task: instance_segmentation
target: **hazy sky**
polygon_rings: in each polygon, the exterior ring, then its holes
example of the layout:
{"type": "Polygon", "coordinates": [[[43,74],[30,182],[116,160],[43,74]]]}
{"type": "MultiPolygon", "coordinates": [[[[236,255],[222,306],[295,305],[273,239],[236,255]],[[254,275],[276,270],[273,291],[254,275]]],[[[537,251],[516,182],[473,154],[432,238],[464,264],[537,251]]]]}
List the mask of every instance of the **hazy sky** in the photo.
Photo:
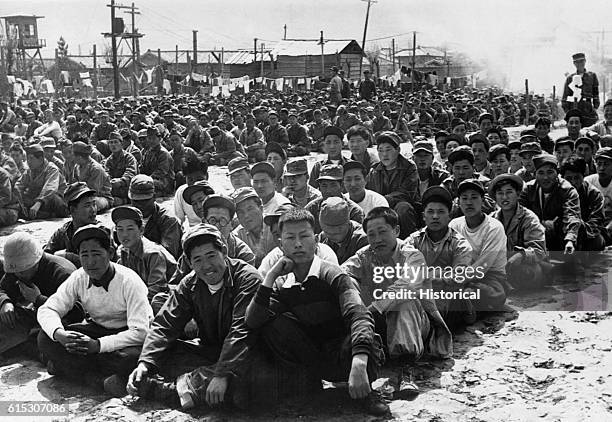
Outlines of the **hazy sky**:
{"type": "MultiPolygon", "coordinates": [[[[591,33],[603,29],[612,12],[612,3],[605,0],[590,0],[587,8],[569,0],[379,0],[371,9],[368,40],[396,35],[398,48],[408,47],[411,42],[411,31],[417,30],[417,45],[432,46],[448,43],[450,48],[462,50],[475,57],[488,59],[495,71],[504,71],[513,82],[530,76],[536,85],[549,83],[545,79],[556,78],[552,83],[558,83],[571,68],[571,54],[577,51],[598,52],[600,33],[591,33]],[[542,49],[542,38],[549,37],[548,44],[542,49]]],[[[317,38],[321,29],[328,38],[353,38],[361,42],[367,2],[359,0],[312,0],[308,1],[282,0],[136,0],[142,14],[137,17],[136,26],[145,36],[141,42],[141,51],[151,48],[173,49],[177,43],[181,49],[191,49],[192,29],[198,29],[198,48],[252,48],[254,37],[271,41],[282,39],[283,25],[287,24],[288,38],[317,38]]],[[[46,39],[48,47],[42,54],[52,58],[57,39],[62,35],[69,45],[70,54],[88,54],[95,42],[100,50],[111,43],[103,39],[101,33],[110,31],[109,0],[0,0],[1,15],[36,14],[46,16],[39,23],[39,36],[46,39]]],[[[389,47],[391,38],[367,42],[365,46],[389,47]]],[[[612,32],[605,35],[604,48],[612,54],[612,32]]],[[[129,23],[129,15],[120,12],[117,16],[123,16],[129,23]]],[[[132,1],[117,1],[129,6],[132,1]]]]}

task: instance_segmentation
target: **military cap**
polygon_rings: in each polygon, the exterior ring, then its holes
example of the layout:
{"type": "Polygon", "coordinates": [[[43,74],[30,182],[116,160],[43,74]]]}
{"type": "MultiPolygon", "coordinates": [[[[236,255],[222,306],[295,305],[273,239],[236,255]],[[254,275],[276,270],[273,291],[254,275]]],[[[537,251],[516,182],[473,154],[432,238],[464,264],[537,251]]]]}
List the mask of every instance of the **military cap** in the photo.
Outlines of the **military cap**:
{"type": "Polygon", "coordinates": [[[26,154],[42,153],[44,152],[43,147],[39,144],[33,144],[25,147],[26,154]]]}
{"type": "Polygon", "coordinates": [[[286,204],[279,205],[274,211],[270,213],[266,213],[264,216],[264,223],[269,226],[272,226],[284,213],[297,207],[293,204],[289,203],[284,203],[286,204]]]}
{"type": "Polygon", "coordinates": [[[431,186],[425,190],[422,196],[421,201],[423,208],[430,202],[439,202],[445,204],[449,210],[452,208],[452,197],[449,191],[445,188],[441,186],[431,186]]]}
{"type": "Polygon", "coordinates": [[[120,129],[119,133],[122,138],[131,138],[132,134],[132,131],[128,128],[124,128],[120,129]]]}
{"type": "Polygon", "coordinates": [[[43,137],[40,142],[40,145],[44,148],[50,148],[55,149],[56,147],[56,143],[54,138],[50,137],[43,137]]]}
{"type": "Polygon", "coordinates": [[[218,228],[212,225],[204,223],[201,223],[189,229],[189,231],[182,237],[182,247],[185,254],[188,258],[195,240],[202,237],[207,237],[220,248],[226,248],[222,235],[218,228]]]}
{"type": "Polygon", "coordinates": [[[238,171],[245,169],[248,171],[250,167],[249,163],[247,158],[242,157],[238,157],[233,159],[228,163],[228,172],[230,175],[235,173],[238,171]]]}
{"type": "Polygon", "coordinates": [[[321,167],[320,174],[317,180],[326,180],[343,181],[343,167],[338,164],[326,164],[321,167]]]}
{"type": "Polygon", "coordinates": [[[512,140],[510,141],[509,141],[507,146],[508,146],[509,149],[519,149],[521,148],[521,144],[520,140],[512,140]]]}
{"type": "Polygon", "coordinates": [[[221,194],[210,194],[206,199],[203,204],[203,209],[206,210],[213,207],[219,207],[228,209],[230,212],[230,218],[233,218],[235,214],[235,204],[233,200],[229,197],[225,195],[221,194]]]}
{"type": "Polygon", "coordinates": [[[185,202],[190,205],[193,205],[191,198],[195,193],[201,191],[205,193],[205,195],[211,195],[215,193],[214,189],[210,186],[209,182],[205,180],[195,182],[193,185],[188,186],[183,192],[182,195],[185,202]]]}
{"type": "Polygon", "coordinates": [[[98,239],[102,241],[104,245],[111,245],[111,235],[110,230],[106,227],[100,224],[89,224],[78,229],[74,234],[72,238],[73,245],[79,248],[81,243],[86,240],[94,239],[98,239]]]}
{"type": "Polygon", "coordinates": [[[130,184],[128,193],[128,197],[133,200],[145,200],[153,198],[155,193],[154,183],[153,179],[149,176],[142,174],[138,174],[132,178],[130,184]]]}
{"type": "Polygon", "coordinates": [[[586,60],[585,55],[584,53],[575,53],[577,54],[573,54],[572,57],[573,61],[575,62],[583,60],[586,60]]]}
{"type": "Polygon", "coordinates": [[[560,138],[555,141],[554,148],[556,151],[559,147],[564,146],[569,146],[573,151],[574,147],[574,141],[571,137],[567,136],[560,138]]]}
{"type": "Polygon", "coordinates": [[[76,182],[69,185],[64,193],[64,200],[68,205],[74,201],[79,200],[82,196],[87,195],[95,195],[96,191],[92,189],[84,182],[76,182]]]}
{"type": "Polygon", "coordinates": [[[307,162],[306,158],[301,157],[299,158],[294,158],[289,160],[286,165],[284,175],[287,176],[295,176],[299,175],[308,174],[307,162]]]}
{"type": "Polygon", "coordinates": [[[118,131],[114,131],[110,133],[108,137],[109,140],[114,139],[121,141],[123,140],[123,136],[118,131]]]}
{"type": "Polygon", "coordinates": [[[545,153],[543,154],[537,155],[533,157],[533,162],[536,170],[543,166],[548,165],[552,165],[556,170],[558,166],[558,162],[555,156],[545,153]]]}
{"type": "Polygon", "coordinates": [[[135,222],[141,227],[143,220],[143,216],[141,211],[138,208],[130,206],[124,205],[123,206],[119,206],[113,209],[111,213],[111,217],[112,221],[116,224],[120,221],[127,220],[131,220],[135,222]]]}
{"type": "Polygon", "coordinates": [[[158,127],[157,125],[151,125],[153,126],[149,126],[146,130],[147,130],[147,136],[150,135],[152,135],[161,136],[161,132],[158,127]]]}
{"type": "Polygon", "coordinates": [[[397,134],[395,132],[391,131],[384,131],[378,135],[376,139],[376,144],[377,146],[383,144],[388,144],[392,145],[396,149],[400,147],[401,140],[397,134]]]}
{"type": "Polygon", "coordinates": [[[593,151],[595,148],[595,143],[591,138],[587,137],[579,137],[574,143],[574,148],[577,148],[579,144],[584,144],[588,145],[593,151]]]}
{"type": "Polygon", "coordinates": [[[448,160],[451,165],[458,161],[464,160],[468,160],[472,165],[474,162],[474,154],[472,150],[469,146],[465,145],[460,145],[452,150],[448,156],[448,160]]]}
{"type": "Polygon", "coordinates": [[[501,154],[505,155],[508,159],[510,155],[510,151],[509,147],[503,144],[498,144],[496,145],[495,145],[490,148],[488,157],[489,161],[491,161],[497,156],[501,154]]]}
{"type": "Polygon", "coordinates": [[[85,144],[84,142],[78,141],[73,143],[73,152],[76,154],[90,155],[92,152],[92,146],[89,144],[85,144]]]}
{"type": "Polygon", "coordinates": [[[478,192],[483,196],[484,196],[485,192],[485,190],[482,184],[479,180],[475,179],[468,179],[461,182],[458,187],[458,194],[460,195],[467,190],[474,190],[478,192]]]}
{"type": "Polygon", "coordinates": [[[493,116],[489,113],[487,112],[483,112],[485,113],[481,113],[478,118],[478,122],[479,124],[482,123],[483,120],[487,120],[487,119],[493,122],[494,120],[493,116]]]}
{"type": "Polygon", "coordinates": [[[322,202],[320,208],[319,219],[321,223],[330,226],[338,226],[346,224],[350,221],[350,212],[348,203],[344,198],[336,197],[329,197],[322,202]]]}
{"type": "Polygon", "coordinates": [[[276,176],[276,172],[273,165],[270,163],[266,161],[262,162],[259,162],[254,165],[250,170],[251,176],[254,176],[259,173],[264,173],[268,174],[273,180],[276,176]]]}
{"type": "Polygon", "coordinates": [[[505,173],[497,176],[490,182],[488,188],[488,192],[490,196],[494,197],[496,189],[500,184],[505,183],[511,183],[516,189],[519,193],[522,191],[524,183],[522,178],[515,174],[505,173]]]}
{"type": "Polygon", "coordinates": [[[583,113],[577,109],[571,109],[565,114],[564,119],[567,122],[569,122],[570,118],[573,117],[579,117],[582,124],[583,114],[583,113]]]}
{"type": "Polygon", "coordinates": [[[364,173],[366,172],[366,168],[364,164],[362,162],[355,160],[349,160],[348,162],[347,160],[343,166],[343,174],[344,174],[349,170],[354,169],[358,169],[362,171],[364,173]]]}
{"type": "Polygon", "coordinates": [[[522,156],[527,153],[540,154],[542,153],[542,150],[540,144],[536,142],[528,142],[522,144],[519,152],[519,156],[523,157],[522,156]]]}
{"type": "Polygon", "coordinates": [[[526,135],[522,135],[519,139],[519,142],[522,144],[532,142],[537,142],[537,138],[535,135],[531,134],[524,134],[526,135]]]}
{"type": "Polygon", "coordinates": [[[612,160],[612,147],[603,147],[599,149],[595,155],[595,159],[603,159],[612,160]]]}
{"type": "Polygon", "coordinates": [[[287,157],[285,149],[278,143],[276,142],[268,142],[265,148],[265,152],[266,156],[271,152],[275,152],[275,153],[279,154],[284,161],[287,160],[287,157]]]}
{"type": "Polygon", "coordinates": [[[413,150],[413,154],[415,154],[420,151],[423,151],[429,153],[433,155],[434,153],[433,149],[433,145],[430,142],[426,141],[419,141],[414,144],[413,150]]]}
{"type": "Polygon", "coordinates": [[[341,139],[344,137],[344,133],[342,129],[336,126],[327,126],[324,130],[324,131],[323,135],[325,139],[327,136],[334,135],[341,139]]]}
{"type": "Polygon", "coordinates": [[[236,206],[237,206],[242,202],[248,199],[255,198],[261,203],[261,200],[255,191],[252,187],[243,187],[236,190],[231,194],[231,198],[232,198],[236,206]]]}
{"type": "Polygon", "coordinates": [[[270,116],[274,116],[278,117],[278,114],[276,110],[272,109],[269,112],[268,110],[268,114],[269,118],[270,116]]]}
{"type": "Polygon", "coordinates": [[[462,125],[466,125],[465,121],[459,118],[453,118],[451,122],[451,129],[455,128],[457,126],[462,125]]]}

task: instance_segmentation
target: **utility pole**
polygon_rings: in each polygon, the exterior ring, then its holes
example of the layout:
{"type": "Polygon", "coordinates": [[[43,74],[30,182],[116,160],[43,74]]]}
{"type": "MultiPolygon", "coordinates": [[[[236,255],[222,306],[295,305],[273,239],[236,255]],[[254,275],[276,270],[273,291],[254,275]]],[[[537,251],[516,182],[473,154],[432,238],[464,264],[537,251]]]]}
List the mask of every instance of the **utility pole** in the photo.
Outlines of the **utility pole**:
{"type": "Polygon", "coordinates": [[[392,53],[391,58],[393,66],[393,72],[395,75],[396,67],[396,60],[395,62],[396,56],[395,43],[395,39],[393,38],[392,40],[391,55],[392,53]]]}
{"type": "Polygon", "coordinates": [[[114,94],[115,98],[120,98],[119,89],[120,91],[119,79],[119,69],[117,57],[117,37],[120,37],[120,42],[123,38],[132,39],[132,58],[134,69],[136,65],[136,60],[134,59],[137,49],[137,39],[143,35],[136,32],[135,25],[135,15],[140,13],[135,11],[137,10],[133,2],[131,6],[116,5],[115,0],[111,0],[111,4],[106,6],[111,8],[111,32],[102,34],[106,37],[110,37],[111,39],[112,58],[113,70],[114,94]],[[129,12],[124,12],[132,15],[132,32],[124,34],[125,30],[123,20],[120,18],[116,18],[116,9],[129,9],[129,12]]]}
{"type": "Polygon", "coordinates": [[[287,38],[287,26],[288,25],[284,24],[284,33],[283,40],[286,40],[287,38]]]}
{"type": "Polygon", "coordinates": [[[414,77],[415,65],[416,45],[416,31],[413,31],[413,35],[412,56],[412,61],[411,65],[412,69],[411,74],[411,90],[413,94],[414,92],[414,77]]]}
{"type": "Polygon", "coordinates": [[[192,69],[191,67],[192,72],[195,72],[196,70],[197,65],[198,61],[197,56],[197,35],[198,31],[197,30],[193,30],[193,50],[192,69]]]}
{"type": "Polygon", "coordinates": [[[325,73],[324,54],[324,38],[323,31],[320,31],[320,35],[321,55],[321,67],[322,77],[325,77],[325,73]]]}
{"type": "Polygon", "coordinates": [[[179,75],[178,74],[178,66],[179,54],[179,50],[178,45],[175,45],[175,74],[179,75]]]}
{"type": "Polygon", "coordinates": [[[259,39],[255,38],[254,39],[254,58],[253,62],[255,63],[257,60],[257,40],[259,39]]]}
{"type": "Polygon", "coordinates": [[[94,98],[97,98],[98,75],[97,72],[97,47],[94,43],[92,52],[93,56],[93,74],[92,76],[93,82],[94,98]]]}
{"type": "Polygon", "coordinates": [[[133,96],[137,98],[139,89],[138,85],[138,81],[136,77],[136,66],[138,57],[137,48],[138,37],[136,36],[137,32],[135,25],[135,15],[141,13],[136,11],[137,10],[133,2],[129,11],[123,12],[131,15],[131,22],[132,30],[130,36],[132,43],[131,47],[132,53],[132,64],[133,72],[132,76],[133,86],[133,96]]]}
{"type": "Polygon", "coordinates": [[[261,46],[261,53],[260,72],[260,76],[262,79],[262,89],[264,85],[263,76],[264,78],[264,43],[262,43],[261,46]]]}
{"type": "Polygon", "coordinates": [[[117,58],[117,45],[115,29],[115,1],[111,0],[110,9],[111,7],[111,37],[112,59],[113,71],[114,93],[114,98],[120,98],[119,89],[119,72],[117,58]]]}
{"type": "MultiPolygon", "coordinates": [[[[378,1],[372,0],[361,0],[363,1],[367,1],[367,8],[363,34],[362,45],[361,47],[365,55],[365,48],[367,29],[368,23],[371,4],[371,3],[375,3],[378,1]]],[[[361,78],[362,70],[362,65],[363,59],[360,61],[358,78],[361,78]]]]}

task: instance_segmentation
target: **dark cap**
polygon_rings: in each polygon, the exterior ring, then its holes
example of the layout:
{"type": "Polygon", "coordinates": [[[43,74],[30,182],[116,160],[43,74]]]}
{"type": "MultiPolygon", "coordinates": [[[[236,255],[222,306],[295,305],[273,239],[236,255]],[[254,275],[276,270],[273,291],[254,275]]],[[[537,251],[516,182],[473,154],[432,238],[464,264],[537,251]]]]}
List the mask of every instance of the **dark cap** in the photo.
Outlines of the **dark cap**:
{"type": "Polygon", "coordinates": [[[141,227],[143,220],[143,216],[141,211],[137,208],[130,206],[123,206],[119,206],[113,209],[111,213],[111,217],[112,221],[116,224],[120,221],[127,220],[131,220],[135,222],[141,227]]]}
{"type": "Polygon", "coordinates": [[[73,153],[77,154],[90,155],[92,152],[92,146],[83,142],[79,141],[73,143],[73,153]]]}
{"type": "Polygon", "coordinates": [[[488,157],[489,161],[491,161],[497,156],[502,154],[506,156],[507,159],[510,155],[510,150],[507,145],[502,144],[498,144],[493,146],[489,149],[489,153],[488,157]]]}
{"type": "Polygon", "coordinates": [[[319,174],[318,181],[322,180],[326,180],[343,181],[343,167],[338,164],[327,164],[322,166],[319,174]]]}
{"type": "Polygon", "coordinates": [[[275,142],[268,142],[265,148],[265,155],[267,156],[270,152],[274,152],[280,155],[283,160],[287,159],[286,151],[285,150],[279,143],[275,142]]]}
{"type": "Polygon", "coordinates": [[[384,131],[378,135],[376,139],[376,145],[380,145],[386,143],[391,145],[396,149],[400,147],[401,140],[398,135],[394,132],[390,131],[384,131]]]}
{"type": "Polygon", "coordinates": [[[145,128],[146,129],[142,129],[137,132],[137,137],[140,138],[146,138],[147,136],[148,130],[145,128]]]}
{"type": "Polygon", "coordinates": [[[40,145],[44,148],[50,148],[55,149],[56,147],[56,143],[54,138],[50,137],[42,137],[44,138],[40,141],[40,145]]]}
{"type": "Polygon", "coordinates": [[[330,135],[335,135],[341,139],[343,139],[344,135],[344,133],[342,129],[336,126],[327,126],[324,130],[323,136],[325,138],[330,135]]]}
{"type": "Polygon", "coordinates": [[[577,109],[571,109],[565,114],[564,119],[567,123],[571,117],[579,117],[582,124],[583,117],[583,113],[577,109]]]}
{"type": "Polygon", "coordinates": [[[26,147],[25,146],[25,150],[26,154],[43,153],[44,152],[43,147],[39,144],[33,144],[26,147]]]}
{"type": "Polygon", "coordinates": [[[195,182],[193,185],[188,186],[183,192],[182,195],[185,202],[190,205],[193,205],[191,198],[196,192],[202,191],[207,195],[211,195],[215,193],[214,189],[210,186],[209,182],[205,180],[195,182]]]}
{"type": "Polygon", "coordinates": [[[520,140],[510,140],[507,145],[509,149],[519,149],[520,151],[521,145],[521,144],[520,140]]]}
{"type": "Polygon", "coordinates": [[[306,158],[301,157],[299,158],[294,158],[289,160],[286,165],[284,175],[287,176],[296,176],[306,174],[308,174],[307,162],[306,158]]]}
{"type": "Polygon", "coordinates": [[[496,187],[503,183],[507,182],[512,184],[520,194],[521,190],[522,191],[524,183],[522,178],[515,174],[505,173],[497,176],[490,182],[488,188],[488,192],[490,196],[494,197],[495,191],[496,191],[496,187]]]}
{"type": "Polygon", "coordinates": [[[425,141],[419,141],[414,144],[413,150],[413,154],[415,154],[420,151],[423,151],[429,153],[433,155],[434,154],[434,150],[433,146],[430,142],[423,140],[425,141]]]}
{"type": "Polygon", "coordinates": [[[478,122],[479,124],[482,123],[483,120],[490,120],[492,123],[494,120],[493,116],[489,113],[487,112],[483,112],[485,113],[481,113],[478,118],[478,122]]]}
{"type": "Polygon", "coordinates": [[[225,195],[221,194],[213,194],[208,196],[204,202],[203,207],[204,210],[214,207],[219,207],[228,209],[230,212],[230,218],[233,218],[235,214],[235,204],[233,200],[229,197],[225,195]]]}
{"type": "Polygon", "coordinates": [[[256,198],[261,202],[260,198],[252,187],[243,187],[236,190],[231,194],[231,198],[234,202],[236,206],[247,199],[256,198]]]}
{"type": "Polygon", "coordinates": [[[458,161],[464,160],[468,160],[472,165],[474,162],[474,154],[472,150],[469,146],[465,145],[460,145],[452,150],[448,156],[448,160],[451,165],[458,161]]]}
{"type": "Polygon", "coordinates": [[[612,160],[612,147],[603,147],[599,149],[595,155],[595,159],[603,159],[612,160]]]}
{"type": "Polygon", "coordinates": [[[560,147],[563,146],[569,146],[573,151],[574,147],[574,140],[570,137],[568,136],[557,139],[555,142],[554,147],[555,150],[560,147]]]}
{"type": "Polygon", "coordinates": [[[521,144],[519,155],[521,156],[526,153],[528,153],[541,154],[542,150],[540,144],[536,142],[529,142],[521,144]]]}
{"type": "Polygon", "coordinates": [[[595,143],[591,138],[585,137],[579,137],[574,143],[574,148],[577,148],[579,144],[584,144],[588,145],[593,151],[595,148],[595,143]]]}
{"type": "Polygon", "coordinates": [[[574,62],[582,60],[586,60],[585,55],[584,53],[577,53],[572,55],[572,58],[574,62]]]}
{"type": "Polygon", "coordinates": [[[343,174],[344,174],[349,170],[354,169],[358,169],[365,173],[367,169],[366,169],[365,165],[361,162],[356,160],[351,160],[346,162],[343,166],[343,174]]]}
{"type": "Polygon", "coordinates": [[[98,239],[102,241],[106,244],[110,245],[111,241],[111,237],[110,230],[106,227],[100,224],[92,224],[81,227],[74,234],[72,238],[72,242],[74,246],[78,249],[83,241],[91,239],[98,239]]]}
{"type": "Polygon", "coordinates": [[[228,172],[230,175],[238,171],[245,169],[248,171],[250,167],[249,164],[248,159],[247,159],[243,157],[239,157],[232,159],[228,164],[228,172]]]}
{"type": "Polygon", "coordinates": [[[519,141],[522,144],[532,142],[537,142],[537,138],[535,135],[531,134],[522,134],[524,135],[520,136],[519,141]]]}
{"type": "Polygon", "coordinates": [[[250,172],[252,177],[256,175],[258,173],[267,173],[273,180],[276,176],[276,173],[274,167],[270,162],[264,161],[265,162],[260,162],[256,163],[251,169],[250,172]]]}
{"type": "Polygon", "coordinates": [[[133,200],[145,200],[153,198],[155,193],[154,182],[150,176],[139,174],[132,178],[130,184],[128,193],[128,197],[133,200]]]}
{"type": "MultiPolygon", "coordinates": [[[[162,136],[161,135],[161,133],[159,129],[156,125],[151,125],[153,126],[149,126],[146,130],[147,130],[147,136],[150,135],[162,136]]],[[[140,132],[139,135],[140,137],[140,132]]]]}
{"type": "Polygon", "coordinates": [[[423,194],[421,200],[423,209],[428,203],[433,202],[439,202],[444,204],[448,206],[449,212],[452,207],[452,197],[449,191],[445,188],[441,186],[432,186],[427,188],[423,194]]]}
{"type": "Polygon", "coordinates": [[[112,131],[108,136],[108,138],[109,140],[114,139],[121,141],[123,140],[123,137],[120,132],[116,131],[112,131]]]}
{"type": "Polygon", "coordinates": [[[272,212],[264,215],[264,223],[269,226],[270,226],[282,216],[287,211],[295,209],[297,207],[293,204],[289,203],[284,204],[280,205],[272,212]]]}
{"type": "Polygon", "coordinates": [[[466,125],[466,122],[463,120],[459,118],[453,118],[451,122],[451,129],[456,127],[457,126],[462,125],[466,125]]]}
{"type": "Polygon", "coordinates": [[[330,226],[340,226],[350,222],[350,212],[348,203],[344,198],[336,197],[329,197],[321,203],[319,218],[320,223],[330,226]]]}
{"type": "Polygon", "coordinates": [[[461,195],[464,191],[469,190],[473,190],[477,191],[482,195],[480,196],[484,196],[485,192],[485,190],[482,184],[479,180],[475,179],[468,179],[461,182],[458,187],[458,194],[461,195]]]}
{"type": "Polygon", "coordinates": [[[76,182],[69,185],[64,193],[64,199],[67,204],[69,204],[79,199],[85,195],[95,195],[96,191],[88,187],[88,185],[84,182],[76,182]]]}
{"type": "Polygon", "coordinates": [[[558,166],[558,162],[555,156],[545,153],[543,154],[537,155],[533,157],[533,162],[536,170],[543,166],[548,165],[552,165],[556,170],[558,166]]]}
{"type": "Polygon", "coordinates": [[[211,242],[222,248],[223,248],[225,244],[221,233],[218,228],[212,225],[204,223],[201,223],[189,229],[189,231],[183,236],[182,243],[182,247],[185,254],[188,259],[191,251],[193,242],[197,239],[205,236],[210,238],[211,242]]]}

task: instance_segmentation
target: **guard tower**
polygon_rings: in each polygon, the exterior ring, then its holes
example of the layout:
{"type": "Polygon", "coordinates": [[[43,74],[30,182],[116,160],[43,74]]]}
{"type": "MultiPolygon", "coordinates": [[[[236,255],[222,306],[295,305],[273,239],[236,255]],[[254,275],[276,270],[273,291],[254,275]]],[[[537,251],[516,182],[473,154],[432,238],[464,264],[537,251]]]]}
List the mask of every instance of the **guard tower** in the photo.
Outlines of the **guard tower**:
{"type": "Polygon", "coordinates": [[[44,65],[41,54],[40,49],[46,47],[46,40],[38,38],[37,20],[45,17],[39,16],[14,15],[1,17],[5,22],[6,37],[5,41],[6,55],[5,57],[7,74],[11,74],[25,79],[29,76],[32,76],[32,70],[35,64],[39,64],[44,72],[44,65]]]}

